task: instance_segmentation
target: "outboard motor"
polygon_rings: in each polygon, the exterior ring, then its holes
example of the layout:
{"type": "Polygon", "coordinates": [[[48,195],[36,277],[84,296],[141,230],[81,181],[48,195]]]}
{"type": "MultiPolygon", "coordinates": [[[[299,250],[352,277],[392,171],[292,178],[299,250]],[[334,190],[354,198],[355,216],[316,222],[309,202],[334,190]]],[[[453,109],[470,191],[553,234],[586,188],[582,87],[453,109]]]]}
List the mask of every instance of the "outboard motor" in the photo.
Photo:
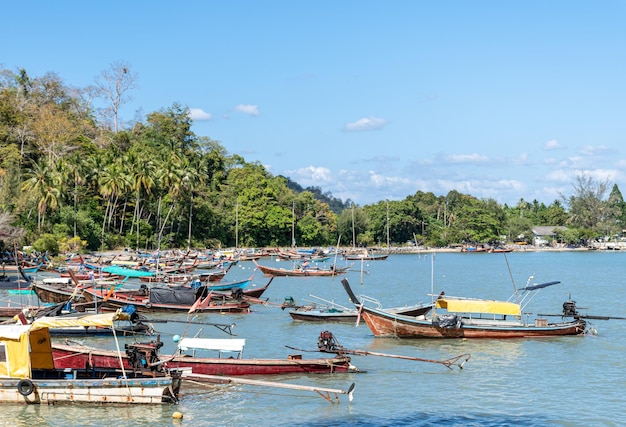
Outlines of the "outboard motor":
{"type": "Polygon", "coordinates": [[[322,331],[318,339],[318,349],[323,352],[329,352],[331,353],[340,351],[342,348],[334,337],[331,331],[322,331]]]}
{"type": "Polygon", "coordinates": [[[163,342],[158,339],[147,343],[142,343],[126,344],[125,349],[129,364],[136,372],[162,372],[164,368],[162,363],[157,363],[160,361],[159,354],[159,349],[163,346],[163,342]]]}
{"type": "Polygon", "coordinates": [[[240,288],[238,287],[231,290],[231,297],[236,300],[241,300],[243,297],[243,290],[240,288]]]}
{"type": "Polygon", "coordinates": [[[294,298],[290,296],[286,296],[283,303],[281,305],[281,309],[283,310],[286,308],[292,307],[296,307],[296,304],[294,298]]]}
{"type": "Polygon", "coordinates": [[[566,317],[578,317],[579,315],[578,310],[577,312],[576,302],[571,300],[563,303],[563,316],[566,317]]]}

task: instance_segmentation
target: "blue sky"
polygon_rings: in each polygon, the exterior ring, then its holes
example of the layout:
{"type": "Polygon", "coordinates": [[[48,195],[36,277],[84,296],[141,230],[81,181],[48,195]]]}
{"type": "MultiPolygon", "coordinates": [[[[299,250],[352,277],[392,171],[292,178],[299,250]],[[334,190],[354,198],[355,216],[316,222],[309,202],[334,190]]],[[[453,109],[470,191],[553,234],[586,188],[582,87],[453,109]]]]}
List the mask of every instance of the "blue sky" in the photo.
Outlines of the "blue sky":
{"type": "Polygon", "coordinates": [[[442,196],[452,190],[515,205],[520,199],[549,203],[571,193],[574,180],[581,173],[616,184],[626,192],[626,2],[609,0],[596,2],[574,0],[534,1],[236,1],[28,1],[4,3],[0,65],[9,69],[25,68],[32,77],[54,71],[70,86],[87,87],[114,62],[125,61],[138,76],[138,87],[122,111],[125,121],[179,103],[192,109],[194,133],[217,140],[231,153],[265,165],[271,173],[285,175],[304,186],[317,186],[343,200],[350,199],[360,205],[387,199],[400,200],[420,190],[442,196]]]}

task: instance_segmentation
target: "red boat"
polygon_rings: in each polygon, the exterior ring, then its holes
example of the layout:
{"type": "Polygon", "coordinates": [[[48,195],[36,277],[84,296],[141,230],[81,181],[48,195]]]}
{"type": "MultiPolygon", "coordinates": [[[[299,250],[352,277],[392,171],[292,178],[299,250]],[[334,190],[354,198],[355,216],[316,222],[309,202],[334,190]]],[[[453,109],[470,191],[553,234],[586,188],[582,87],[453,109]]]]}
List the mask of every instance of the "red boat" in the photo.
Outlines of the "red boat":
{"type": "MultiPolygon", "coordinates": [[[[357,368],[350,364],[350,358],[345,355],[327,358],[304,359],[298,354],[290,355],[283,359],[247,359],[242,357],[245,339],[219,339],[185,338],[179,341],[179,351],[173,356],[156,356],[156,351],[163,344],[157,341],[147,344],[139,344],[147,348],[154,347],[149,363],[164,362],[168,368],[186,368],[192,372],[186,372],[183,377],[203,381],[202,375],[234,376],[251,375],[306,374],[358,372],[357,368]],[[219,352],[218,357],[195,357],[195,352],[200,350],[211,350],[219,352]],[[233,357],[220,357],[227,352],[237,354],[233,357]],[[184,353],[191,350],[191,355],[184,353]]],[[[56,367],[69,369],[86,368],[99,368],[113,366],[119,366],[119,356],[116,351],[99,349],[80,345],[73,345],[61,344],[52,342],[52,349],[56,367]]],[[[127,358],[123,357],[124,366],[130,366],[127,358]]]]}

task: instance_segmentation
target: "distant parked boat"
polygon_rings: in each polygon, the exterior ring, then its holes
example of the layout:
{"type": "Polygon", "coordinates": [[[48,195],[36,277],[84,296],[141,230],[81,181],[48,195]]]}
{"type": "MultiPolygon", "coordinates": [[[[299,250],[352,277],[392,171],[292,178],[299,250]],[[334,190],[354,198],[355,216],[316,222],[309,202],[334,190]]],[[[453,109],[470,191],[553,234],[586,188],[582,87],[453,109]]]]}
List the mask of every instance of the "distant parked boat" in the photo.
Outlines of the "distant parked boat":
{"type": "Polygon", "coordinates": [[[259,264],[254,260],[255,265],[267,276],[282,277],[299,277],[334,276],[344,274],[349,270],[351,266],[334,268],[334,265],[327,269],[313,267],[303,268],[302,266],[298,265],[291,269],[279,268],[274,268],[259,264]]]}

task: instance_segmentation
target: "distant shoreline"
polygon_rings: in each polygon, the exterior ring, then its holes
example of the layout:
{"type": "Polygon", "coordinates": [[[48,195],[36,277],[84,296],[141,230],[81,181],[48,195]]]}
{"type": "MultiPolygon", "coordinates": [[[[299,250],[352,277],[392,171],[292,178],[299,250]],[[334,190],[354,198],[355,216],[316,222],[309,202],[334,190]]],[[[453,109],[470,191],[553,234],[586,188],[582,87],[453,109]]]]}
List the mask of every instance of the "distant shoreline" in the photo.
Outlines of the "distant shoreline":
{"type": "MultiPolygon", "coordinates": [[[[461,252],[461,246],[440,248],[430,247],[416,246],[393,247],[389,248],[376,246],[377,247],[340,247],[339,249],[349,254],[363,254],[365,250],[371,255],[394,254],[414,254],[437,253],[466,253],[470,254],[473,252],[461,252]]],[[[626,251],[626,242],[618,242],[614,243],[603,243],[593,247],[569,247],[564,245],[554,246],[512,245],[507,245],[506,248],[513,250],[508,253],[545,252],[580,252],[607,251],[626,251]]],[[[136,251],[127,247],[126,249],[110,250],[92,253],[102,256],[125,256],[136,255],[136,251]]],[[[227,248],[223,249],[213,249],[212,252],[218,252],[242,251],[249,248],[227,248]]],[[[320,247],[300,247],[297,249],[314,249],[320,247]]],[[[169,251],[175,251],[181,249],[167,249],[160,252],[165,253],[169,251]]],[[[488,251],[475,253],[493,253],[488,251]]],[[[287,250],[293,250],[293,248],[284,248],[287,250]]],[[[152,252],[150,251],[139,251],[146,253],[152,252]]],[[[276,248],[264,248],[272,250],[276,248]]]]}
{"type": "MultiPolygon", "coordinates": [[[[560,246],[545,246],[523,245],[508,245],[507,248],[514,250],[511,252],[570,252],[574,251],[585,252],[590,252],[598,250],[605,251],[615,251],[626,250],[626,242],[617,242],[615,243],[605,243],[590,247],[569,247],[564,245],[560,246]]],[[[408,247],[392,247],[389,249],[382,247],[358,248],[344,248],[348,253],[357,253],[361,252],[365,249],[373,253],[406,254],[435,253],[462,253],[460,246],[454,248],[408,247]]],[[[476,253],[491,253],[489,251],[476,253]]],[[[462,252],[471,254],[473,252],[462,252]]]]}

